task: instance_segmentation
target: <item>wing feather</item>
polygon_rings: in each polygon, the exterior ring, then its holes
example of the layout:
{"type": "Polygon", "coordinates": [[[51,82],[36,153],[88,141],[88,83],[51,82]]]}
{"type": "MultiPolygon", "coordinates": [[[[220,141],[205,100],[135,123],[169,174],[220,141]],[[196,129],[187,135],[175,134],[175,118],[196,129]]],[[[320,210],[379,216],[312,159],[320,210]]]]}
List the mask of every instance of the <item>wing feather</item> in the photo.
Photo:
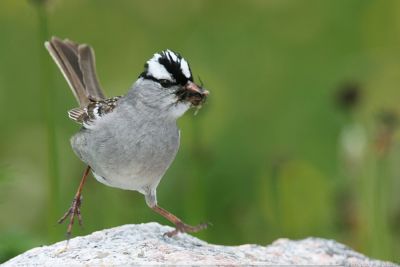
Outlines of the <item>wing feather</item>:
{"type": "Polygon", "coordinates": [[[98,101],[91,101],[86,108],[77,108],[71,109],[68,113],[69,117],[74,121],[78,123],[82,124],[86,127],[93,125],[96,121],[101,119],[105,115],[112,112],[118,104],[118,100],[122,97],[120,96],[115,97],[98,101]]]}

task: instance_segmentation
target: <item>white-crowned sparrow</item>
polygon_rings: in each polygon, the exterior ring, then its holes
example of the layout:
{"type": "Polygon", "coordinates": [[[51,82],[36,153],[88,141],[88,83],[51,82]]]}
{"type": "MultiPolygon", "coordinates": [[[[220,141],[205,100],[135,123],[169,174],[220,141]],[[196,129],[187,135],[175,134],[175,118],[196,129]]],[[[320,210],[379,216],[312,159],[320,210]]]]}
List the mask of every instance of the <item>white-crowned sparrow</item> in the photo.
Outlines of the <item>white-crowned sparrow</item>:
{"type": "Polygon", "coordinates": [[[207,227],[207,223],[193,226],[185,224],[177,217],[157,205],[156,190],[158,184],[175,157],[179,147],[180,133],[175,121],[186,112],[192,106],[199,107],[206,99],[208,91],[194,83],[189,63],[177,53],[167,50],[157,53],[145,64],[145,68],[126,95],[110,98],[106,98],[99,84],[96,74],[94,53],[90,46],[83,44],[78,44],[68,40],[61,40],[54,37],[44,45],[63,74],[79,103],[79,107],[73,109],[68,112],[70,118],[76,122],[82,124],[82,129],[71,138],[72,148],[77,155],[87,166],[71,207],[58,222],[62,223],[68,216],[70,219],[67,232],[69,237],[76,216],[81,224],[80,208],[82,187],[90,170],[98,181],[109,186],[129,190],[135,190],[144,194],[147,205],[173,223],[177,228],[165,235],[172,236],[180,232],[196,232],[207,227]]]}

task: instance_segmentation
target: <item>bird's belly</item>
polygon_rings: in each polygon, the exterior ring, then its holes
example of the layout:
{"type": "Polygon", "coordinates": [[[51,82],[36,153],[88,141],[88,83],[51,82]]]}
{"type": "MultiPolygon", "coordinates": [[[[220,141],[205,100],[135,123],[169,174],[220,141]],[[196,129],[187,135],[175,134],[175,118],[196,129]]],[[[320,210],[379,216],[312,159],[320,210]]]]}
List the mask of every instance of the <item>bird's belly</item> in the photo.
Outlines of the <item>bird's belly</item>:
{"type": "MultiPolygon", "coordinates": [[[[149,178],[134,176],[136,175],[130,175],[128,178],[124,176],[114,175],[107,176],[107,178],[98,174],[94,171],[92,171],[93,175],[97,181],[104,184],[108,186],[122,189],[127,190],[132,190],[137,191],[143,194],[145,194],[146,191],[149,186],[150,179],[149,178]]],[[[150,184],[158,184],[159,180],[159,178],[157,182],[157,179],[153,179],[152,183],[150,184]]]]}
{"type": "MultiPolygon", "coordinates": [[[[141,151],[141,157],[138,158],[136,154],[132,154],[131,157],[122,157],[110,158],[107,160],[94,160],[92,166],[95,177],[98,181],[109,186],[129,190],[135,190],[143,193],[157,186],[160,180],[168,168],[175,156],[175,152],[171,151],[169,154],[160,152],[160,155],[143,156],[147,154],[145,151],[141,151]]],[[[97,154],[98,158],[101,155],[97,154]]]]}
{"type": "Polygon", "coordinates": [[[79,142],[79,152],[74,149],[80,158],[91,167],[94,175],[97,180],[102,183],[109,186],[129,190],[135,190],[143,193],[155,188],[175,157],[177,151],[179,146],[179,132],[176,130],[176,134],[172,134],[161,136],[149,134],[137,137],[134,136],[130,139],[121,140],[122,137],[130,136],[126,134],[118,135],[110,135],[114,138],[99,138],[98,135],[95,143],[92,138],[74,137],[72,141],[73,145],[79,142]],[[81,138],[86,140],[79,140],[81,138]]]}

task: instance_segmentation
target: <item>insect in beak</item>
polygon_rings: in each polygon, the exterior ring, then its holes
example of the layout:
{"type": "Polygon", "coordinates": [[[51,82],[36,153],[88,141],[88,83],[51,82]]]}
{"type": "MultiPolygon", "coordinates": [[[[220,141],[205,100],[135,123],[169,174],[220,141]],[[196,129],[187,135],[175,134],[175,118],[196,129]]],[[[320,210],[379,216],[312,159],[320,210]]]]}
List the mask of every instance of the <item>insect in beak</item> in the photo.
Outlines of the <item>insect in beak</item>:
{"type": "Polygon", "coordinates": [[[193,104],[191,105],[198,106],[205,102],[206,99],[209,93],[208,91],[194,83],[195,82],[188,81],[186,85],[184,87],[184,98],[193,104]]]}

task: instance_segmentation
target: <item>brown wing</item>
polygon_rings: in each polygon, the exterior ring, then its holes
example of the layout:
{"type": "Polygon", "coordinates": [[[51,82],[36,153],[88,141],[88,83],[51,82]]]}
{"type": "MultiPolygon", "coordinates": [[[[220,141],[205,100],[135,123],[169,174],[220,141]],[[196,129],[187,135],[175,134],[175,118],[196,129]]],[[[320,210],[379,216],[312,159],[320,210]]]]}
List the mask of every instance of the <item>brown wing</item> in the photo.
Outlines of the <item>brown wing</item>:
{"type": "Polygon", "coordinates": [[[118,100],[122,97],[120,96],[115,97],[98,101],[92,101],[84,108],[75,108],[69,111],[68,114],[71,119],[77,122],[86,126],[92,125],[95,121],[101,119],[104,115],[109,113],[113,111],[118,104],[118,100]]]}

